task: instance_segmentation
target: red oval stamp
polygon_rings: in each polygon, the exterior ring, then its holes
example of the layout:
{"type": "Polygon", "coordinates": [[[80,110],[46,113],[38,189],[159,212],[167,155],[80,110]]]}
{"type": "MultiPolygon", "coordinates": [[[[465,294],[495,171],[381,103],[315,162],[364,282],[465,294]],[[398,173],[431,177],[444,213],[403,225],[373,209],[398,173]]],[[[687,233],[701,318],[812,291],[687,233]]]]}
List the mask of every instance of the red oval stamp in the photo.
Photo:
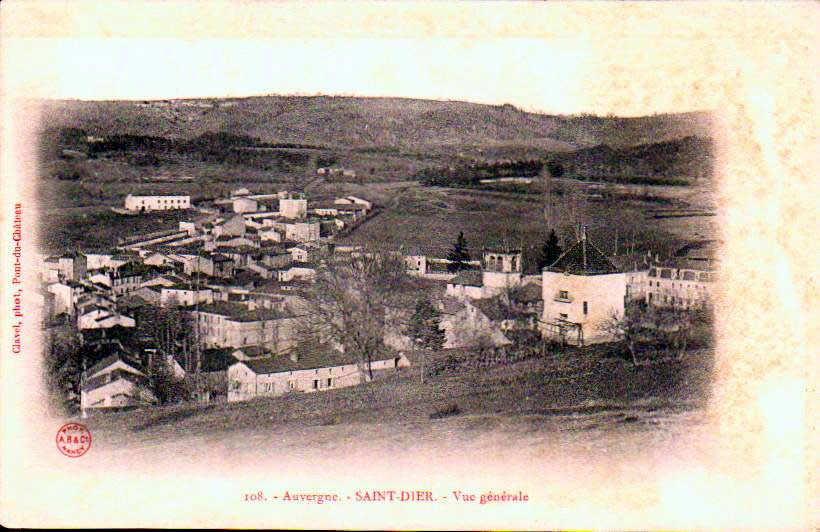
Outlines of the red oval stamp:
{"type": "Polygon", "coordinates": [[[62,426],[58,431],[56,438],[56,443],[60,452],[66,456],[71,457],[79,457],[85,454],[89,449],[92,441],[90,432],[85,425],[77,423],[69,423],[62,426]]]}

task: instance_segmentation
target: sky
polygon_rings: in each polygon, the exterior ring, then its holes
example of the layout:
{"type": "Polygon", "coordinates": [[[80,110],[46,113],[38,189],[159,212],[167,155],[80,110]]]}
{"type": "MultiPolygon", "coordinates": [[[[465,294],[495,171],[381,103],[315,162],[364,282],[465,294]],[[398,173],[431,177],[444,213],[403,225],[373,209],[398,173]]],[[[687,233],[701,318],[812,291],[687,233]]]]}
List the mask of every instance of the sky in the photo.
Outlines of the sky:
{"type": "Polygon", "coordinates": [[[756,28],[736,30],[737,6],[721,4],[725,17],[698,3],[686,5],[602,4],[594,2],[544,4],[528,2],[432,3],[262,2],[101,2],[33,0],[2,5],[3,87],[6,95],[56,99],[156,99],[246,96],[268,94],[312,94],[382,96],[462,100],[492,104],[510,103],[524,110],[564,114],[583,113],[632,115],[712,109],[721,98],[713,89],[723,83],[725,54],[736,52],[734,38],[756,28]],[[704,16],[714,27],[715,38],[703,38],[704,16]]]}
{"type": "Polygon", "coordinates": [[[271,40],[219,39],[186,40],[169,38],[138,39],[134,38],[108,39],[103,45],[95,39],[21,39],[10,44],[9,55],[26,58],[13,73],[13,92],[47,98],[114,99],[152,99],[198,97],[244,96],[273,93],[294,94],[338,94],[468,100],[481,103],[517,103],[523,107],[555,110],[575,110],[576,95],[580,93],[586,61],[574,41],[547,42],[527,37],[475,41],[453,38],[342,38],[325,37],[309,39],[292,38],[271,40]]]}

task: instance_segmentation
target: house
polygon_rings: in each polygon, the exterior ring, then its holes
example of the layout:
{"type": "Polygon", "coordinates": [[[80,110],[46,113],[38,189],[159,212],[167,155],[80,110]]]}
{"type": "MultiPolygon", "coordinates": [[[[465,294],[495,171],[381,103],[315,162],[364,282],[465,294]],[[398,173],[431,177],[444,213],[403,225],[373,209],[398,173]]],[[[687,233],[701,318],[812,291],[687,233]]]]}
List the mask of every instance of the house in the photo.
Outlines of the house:
{"type": "Polygon", "coordinates": [[[543,270],[542,291],[544,306],[542,321],[542,334],[547,338],[579,345],[613,340],[610,335],[601,330],[601,325],[614,316],[623,316],[625,310],[626,276],[611,260],[588,239],[586,227],[584,227],[579,241],[568,249],[552,264],[543,270]]]}
{"type": "Polygon", "coordinates": [[[77,251],[72,251],[59,256],[51,257],[46,258],[44,262],[45,275],[46,279],[55,281],[60,280],[80,281],[85,276],[88,270],[88,263],[87,258],[84,254],[77,251]]]}
{"type": "MultiPolygon", "coordinates": [[[[453,297],[478,299],[492,297],[496,295],[507,293],[522,285],[522,253],[520,249],[503,246],[484,249],[480,272],[473,270],[463,270],[447,282],[446,294],[453,297]]],[[[428,261],[426,268],[430,267],[432,261],[428,261]]]]}
{"type": "MultiPolygon", "coordinates": [[[[285,267],[289,265],[294,261],[293,254],[288,250],[280,248],[268,248],[253,256],[254,261],[260,262],[264,265],[275,269],[285,267]]],[[[307,258],[307,251],[305,254],[305,258],[307,258]]]]}
{"type": "Polygon", "coordinates": [[[290,266],[284,269],[277,270],[277,276],[276,280],[280,282],[289,282],[295,280],[313,280],[316,275],[316,270],[314,266],[309,263],[302,263],[290,266]]]}
{"type": "Polygon", "coordinates": [[[247,188],[243,187],[240,188],[235,190],[230,193],[231,198],[236,198],[244,196],[248,196],[252,193],[247,188]]]}
{"type": "Polygon", "coordinates": [[[232,200],[232,207],[234,213],[240,213],[257,212],[259,209],[259,205],[257,201],[253,199],[245,197],[240,197],[232,200]]]}
{"type": "Polygon", "coordinates": [[[222,221],[215,223],[212,230],[212,234],[217,237],[222,235],[237,236],[244,236],[246,231],[246,227],[243,215],[241,214],[236,214],[236,215],[222,221]]]}
{"type": "Polygon", "coordinates": [[[166,307],[169,306],[192,306],[198,303],[203,304],[213,303],[213,289],[203,286],[198,287],[190,284],[176,284],[169,287],[162,287],[160,290],[160,306],[166,307]]]}
{"type": "Polygon", "coordinates": [[[159,210],[168,210],[187,209],[191,207],[190,195],[136,195],[128,194],[125,199],[125,209],[134,212],[149,212],[159,210]]]}
{"type": "Polygon", "coordinates": [[[489,346],[498,346],[511,344],[510,340],[504,335],[500,323],[496,323],[489,317],[470,299],[446,299],[441,302],[441,312],[440,329],[445,330],[445,349],[452,348],[472,347],[483,344],[489,346]]]}
{"type": "Polygon", "coordinates": [[[94,309],[102,309],[110,311],[115,311],[117,304],[112,297],[104,293],[98,292],[90,292],[88,293],[84,293],[75,299],[75,307],[77,315],[82,315],[94,309]]]}
{"type": "Polygon", "coordinates": [[[503,247],[485,248],[483,252],[482,286],[484,287],[484,297],[488,297],[505,292],[521,285],[522,277],[522,252],[520,248],[503,247]]]}
{"type": "Polygon", "coordinates": [[[296,342],[296,316],[274,309],[261,309],[249,310],[245,305],[220,301],[200,306],[198,310],[192,312],[194,319],[198,320],[198,328],[202,345],[207,348],[216,347],[228,347],[241,348],[251,346],[262,346],[276,353],[283,353],[293,348],[296,342]]]}
{"type": "Polygon", "coordinates": [[[156,398],[149,388],[147,376],[139,363],[119,351],[99,362],[87,370],[81,388],[81,408],[86,409],[97,409],[119,407],[127,407],[148,405],[156,403],[156,398]]]}
{"type": "Polygon", "coordinates": [[[203,394],[203,399],[208,402],[213,401],[222,402],[227,401],[228,381],[228,368],[238,361],[232,354],[235,350],[231,348],[214,348],[201,351],[199,376],[203,394]]]}
{"type": "Polygon", "coordinates": [[[709,306],[713,299],[714,287],[717,280],[717,269],[714,263],[700,263],[695,261],[678,259],[666,261],[658,264],[653,264],[646,273],[647,286],[645,302],[649,305],[659,307],[669,307],[683,309],[691,309],[709,306]]]}
{"type": "Polygon", "coordinates": [[[279,201],[279,215],[284,218],[297,219],[307,217],[307,200],[296,194],[290,194],[285,198],[281,198],[279,201]]]}
{"type": "Polygon", "coordinates": [[[111,289],[115,295],[125,295],[139,289],[141,285],[143,276],[146,270],[142,264],[130,261],[120,266],[107,268],[111,289]]]}
{"type": "Polygon", "coordinates": [[[304,246],[295,246],[287,249],[291,253],[292,261],[297,262],[308,262],[309,258],[309,253],[308,249],[304,246]]]}
{"type": "Polygon", "coordinates": [[[289,223],[285,224],[285,239],[296,242],[309,242],[319,240],[320,236],[320,223],[316,221],[307,221],[303,222],[289,223]]]}
{"type": "Polygon", "coordinates": [[[446,295],[460,299],[471,298],[479,298],[483,297],[483,288],[481,272],[473,270],[462,270],[447,282],[446,289],[446,295]]]}
{"type": "MultiPolygon", "coordinates": [[[[288,393],[309,393],[353,386],[369,380],[368,372],[360,367],[358,359],[354,356],[331,351],[324,353],[311,355],[304,358],[290,357],[277,357],[239,361],[228,368],[228,401],[232,402],[252,399],[258,397],[282,395],[288,393]]],[[[406,357],[401,355],[387,359],[374,361],[370,364],[374,370],[409,367],[410,363],[406,357]]]]}
{"type": "Polygon", "coordinates": [[[258,234],[259,234],[261,240],[264,241],[280,242],[284,240],[283,231],[279,229],[273,228],[265,228],[267,229],[260,230],[258,234]]]}
{"type": "Polygon", "coordinates": [[[118,312],[103,308],[96,307],[80,315],[77,320],[77,328],[80,330],[98,328],[110,328],[118,325],[124,327],[135,327],[135,320],[132,318],[118,313],[118,312]]]}
{"type": "Polygon", "coordinates": [[[168,255],[157,252],[151,252],[144,258],[143,263],[148,266],[175,266],[178,262],[174,260],[170,257],[168,255]]]}
{"type": "Polygon", "coordinates": [[[190,276],[196,273],[201,273],[212,277],[229,278],[233,276],[234,270],[234,261],[231,257],[218,253],[206,254],[185,257],[184,269],[184,273],[190,276]]]}
{"type": "Polygon", "coordinates": [[[75,311],[75,306],[78,299],[84,291],[83,286],[78,283],[69,281],[48,284],[47,291],[54,295],[54,314],[67,313],[65,314],[73,315],[75,311]]]}

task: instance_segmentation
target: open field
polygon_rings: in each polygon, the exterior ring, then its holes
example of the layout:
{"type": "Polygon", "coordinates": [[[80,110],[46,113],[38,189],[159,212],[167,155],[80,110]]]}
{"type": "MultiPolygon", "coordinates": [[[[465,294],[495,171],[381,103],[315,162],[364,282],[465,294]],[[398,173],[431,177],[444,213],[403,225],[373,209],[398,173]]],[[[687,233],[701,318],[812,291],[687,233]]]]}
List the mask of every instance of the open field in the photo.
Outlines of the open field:
{"type": "Polygon", "coordinates": [[[477,432],[495,428],[507,418],[526,419],[531,431],[547,433],[558,431],[585,432],[625,426],[649,430],[704,406],[708,398],[713,355],[709,350],[691,351],[682,359],[662,358],[637,368],[621,358],[611,357],[605,345],[583,351],[562,352],[503,366],[425,377],[422,385],[418,358],[413,367],[395,372],[390,370],[372,382],[360,386],[311,394],[297,394],[238,403],[146,409],[91,417],[87,423],[101,447],[142,446],[179,438],[208,435],[217,432],[281,433],[306,427],[347,426],[389,426],[400,431],[403,427],[437,424],[430,416],[457,404],[459,418],[477,432]]]}
{"type": "MultiPolygon", "coordinates": [[[[524,247],[525,267],[532,267],[539,248],[546,236],[543,214],[543,200],[540,195],[470,189],[413,186],[409,185],[380,189],[383,195],[387,189],[395,194],[385,205],[385,211],[339,242],[347,244],[375,244],[397,249],[402,245],[406,249],[418,248],[432,256],[445,257],[459,233],[463,230],[473,256],[480,256],[482,247],[503,242],[524,247]]],[[[605,253],[615,253],[616,231],[620,253],[624,251],[626,242],[634,239],[636,252],[643,252],[649,249],[662,255],[673,252],[688,240],[714,238],[714,217],[648,219],[646,212],[659,206],[686,204],[708,208],[710,191],[686,187],[652,187],[649,198],[644,198],[645,188],[635,185],[612,185],[615,198],[596,202],[588,202],[583,207],[573,206],[566,195],[553,197],[553,216],[560,239],[574,239],[574,223],[579,209],[583,208],[582,222],[589,226],[590,237],[605,253]]],[[[581,186],[580,182],[569,180],[557,180],[556,188],[581,186]]]]}

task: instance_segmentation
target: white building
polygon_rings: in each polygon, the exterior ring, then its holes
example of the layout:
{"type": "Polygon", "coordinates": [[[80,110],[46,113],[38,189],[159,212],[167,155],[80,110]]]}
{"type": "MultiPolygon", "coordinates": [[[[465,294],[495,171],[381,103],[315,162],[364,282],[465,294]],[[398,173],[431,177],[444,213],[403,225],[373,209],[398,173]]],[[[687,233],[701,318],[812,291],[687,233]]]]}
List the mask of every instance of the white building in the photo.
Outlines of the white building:
{"type": "Polygon", "coordinates": [[[178,284],[170,287],[162,287],[160,293],[160,305],[164,307],[169,306],[192,306],[198,303],[203,304],[208,304],[214,301],[212,288],[202,287],[198,288],[194,286],[183,284],[178,284]]]}
{"type": "Polygon", "coordinates": [[[252,213],[258,211],[258,202],[252,198],[240,197],[242,198],[237,198],[232,201],[233,212],[238,213],[252,213]]]}
{"type": "Polygon", "coordinates": [[[484,249],[483,255],[482,270],[479,272],[475,270],[463,270],[447,282],[446,294],[460,299],[469,298],[476,299],[487,298],[506,293],[522,284],[522,254],[520,249],[504,247],[484,249]]]}
{"type": "Polygon", "coordinates": [[[307,213],[307,200],[305,199],[293,196],[288,197],[279,200],[279,210],[280,216],[291,219],[298,219],[306,217],[307,213]]]}
{"type": "Polygon", "coordinates": [[[125,209],[136,212],[147,212],[159,210],[170,210],[187,209],[191,207],[190,195],[135,195],[129,194],[125,199],[125,209]]]}
{"type": "Polygon", "coordinates": [[[717,279],[716,268],[711,264],[698,264],[693,261],[679,261],[652,266],[647,273],[646,303],[652,306],[689,309],[708,306],[713,299],[714,284],[717,279]]]}
{"type": "Polygon", "coordinates": [[[587,238],[585,227],[581,239],[561,255],[554,263],[543,270],[542,291],[544,303],[542,331],[545,337],[579,345],[613,340],[610,336],[601,330],[601,325],[614,315],[623,316],[625,310],[626,276],[587,238]]]}
{"type": "Polygon", "coordinates": [[[79,330],[103,328],[110,328],[118,325],[124,327],[135,327],[135,319],[106,309],[96,308],[79,316],[77,322],[77,327],[79,330]]]}
{"type": "MultiPolygon", "coordinates": [[[[257,397],[282,395],[286,393],[309,393],[357,385],[370,379],[366,369],[360,367],[355,357],[336,353],[314,356],[309,359],[295,360],[288,357],[280,357],[240,361],[228,367],[228,402],[248,400],[257,397]]],[[[408,367],[410,363],[405,356],[370,362],[373,370],[408,367]]]]}
{"type": "Polygon", "coordinates": [[[83,409],[98,408],[122,407],[152,404],[156,402],[156,398],[148,387],[148,379],[145,373],[139,369],[139,364],[119,354],[115,354],[104,359],[90,368],[81,389],[81,405],[83,409]]]}
{"type": "Polygon", "coordinates": [[[316,222],[298,222],[294,223],[289,223],[285,224],[285,239],[296,242],[310,242],[319,240],[320,236],[320,223],[316,222]]]}
{"type": "Polygon", "coordinates": [[[193,313],[199,324],[200,339],[204,347],[235,347],[260,346],[276,353],[282,353],[291,349],[296,344],[296,317],[271,309],[256,309],[252,311],[242,304],[222,302],[214,303],[200,306],[198,312],[193,313]]]}

